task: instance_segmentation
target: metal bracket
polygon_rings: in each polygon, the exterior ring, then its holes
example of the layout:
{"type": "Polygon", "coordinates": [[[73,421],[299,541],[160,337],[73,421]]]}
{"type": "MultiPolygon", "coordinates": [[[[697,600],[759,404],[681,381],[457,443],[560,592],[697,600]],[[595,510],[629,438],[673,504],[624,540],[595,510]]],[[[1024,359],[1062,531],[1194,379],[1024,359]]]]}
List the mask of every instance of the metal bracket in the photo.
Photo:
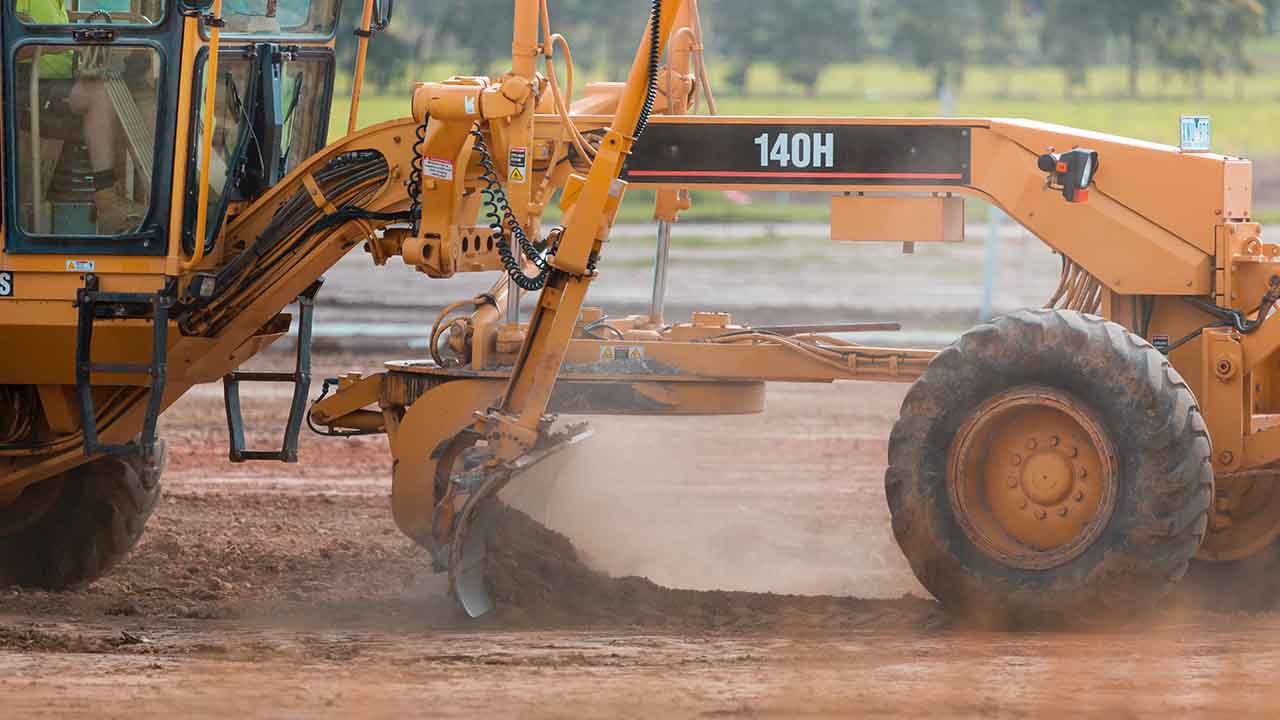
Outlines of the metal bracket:
{"type": "Polygon", "coordinates": [[[294,372],[256,372],[234,371],[223,377],[224,397],[230,444],[229,456],[232,463],[242,463],[250,461],[274,461],[292,463],[298,462],[298,442],[311,386],[311,344],[315,297],[322,283],[321,278],[297,298],[299,309],[299,328],[294,372]],[[244,425],[240,399],[240,386],[242,382],[292,383],[294,387],[289,416],[280,451],[246,450],[244,425]]]}

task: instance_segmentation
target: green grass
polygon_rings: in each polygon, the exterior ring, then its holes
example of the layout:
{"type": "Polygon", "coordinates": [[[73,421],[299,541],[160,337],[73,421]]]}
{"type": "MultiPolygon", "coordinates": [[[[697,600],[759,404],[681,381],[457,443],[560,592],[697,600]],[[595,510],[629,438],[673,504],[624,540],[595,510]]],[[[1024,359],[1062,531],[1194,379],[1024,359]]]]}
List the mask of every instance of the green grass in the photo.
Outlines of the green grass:
{"type": "MultiPolygon", "coordinates": [[[[1025,118],[1167,144],[1176,144],[1180,114],[1204,114],[1213,117],[1215,151],[1257,159],[1280,154],[1280,71],[1280,56],[1267,52],[1256,75],[1208,79],[1201,98],[1189,79],[1146,70],[1140,77],[1141,99],[1127,99],[1128,75],[1123,67],[1106,67],[1091,71],[1087,85],[1071,100],[1064,98],[1062,73],[1053,68],[1021,68],[1013,70],[971,68],[954,106],[957,117],[1025,118]]],[[[721,115],[928,117],[940,115],[943,109],[932,95],[930,75],[922,70],[881,62],[831,66],[822,76],[815,95],[808,96],[804,89],[784,81],[770,64],[755,65],[748,78],[749,94],[738,93],[716,74],[712,61],[721,115]]],[[[694,209],[681,217],[692,222],[824,222],[829,216],[826,202],[797,202],[767,193],[757,194],[750,205],[734,204],[718,192],[695,193],[694,209]]],[[[361,127],[404,116],[410,113],[411,83],[406,82],[403,93],[366,93],[361,106],[361,127]]],[[[618,216],[622,222],[649,222],[652,218],[652,192],[630,192],[618,216]]],[[[333,109],[331,139],[346,133],[349,91],[339,89],[333,109]]],[[[414,78],[439,79],[470,70],[436,65],[417,69],[414,78]]],[[[972,203],[969,216],[976,220],[985,216],[985,205],[972,203]]]]}
{"type": "MultiPolygon", "coordinates": [[[[1157,142],[1176,143],[1179,114],[1208,114],[1214,118],[1216,150],[1229,154],[1256,156],[1280,153],[1280,71],[1280,61],[1265,61],[1257,74],[1208,79],[1203,99],[1196,96],[1194,85],[1185,77],[1149,71],[1141,73],[1142,99],[1127,99],[1127,73],[1123,67],[1107,67],[1091,71],[1087,85],[1072,101],[1064,98],[1062,74],[1053,68],[970,69],[956,103],[957,116],[1027,118],[1157,142]]],[[[932,96],[930,76],[921,70],[880,62],[853,65],[834,65],[822,76],[816,96],[805,96],[803,89],[783,81],[773,67],[764,64],[754,67],[749,77],[750,94],[737,94],[721,79],[717,80],[721,114],[909,117],[938,116],[943,110],[932,96]]],[[[404,93],[367,93],[362,103],[362,126],[409,114],[410,84],[406,82],[404,93]]],[[[333,136],[340,136],[346,127],[347,108],[346,93],[340,90],[334,109],[333,136]]],[[[459,70],[432,65],[416,71],[415,77],[441,79],[459,70]]]]}

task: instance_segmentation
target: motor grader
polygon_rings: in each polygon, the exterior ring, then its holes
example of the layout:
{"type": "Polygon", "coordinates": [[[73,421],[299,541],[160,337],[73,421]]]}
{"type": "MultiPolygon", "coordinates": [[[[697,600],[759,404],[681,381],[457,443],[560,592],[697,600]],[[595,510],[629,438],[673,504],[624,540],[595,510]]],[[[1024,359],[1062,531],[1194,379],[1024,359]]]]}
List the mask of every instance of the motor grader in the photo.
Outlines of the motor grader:
{"type": "Polygon", "coordinates": [[[0,334],[7,349],[0,361],[0,575],[9,583],[62,589],[92,581],[129,553],[157,499],[164,452],[156,417],[197,383],[224,382],[232,461],[295,461],[302,422],[325,435],[386,434],[393,459],[392,512],[399,529],[427,550],[466,612],[480,616],[494,607],[485,586],[486,533],[502,490],[590,434],[560,417],[618,414],[714,415],[763,411],[766,382],[912,382],[890,440],[886,487],[895,536],[921,583],[952,611],[1004,623],[1091,622],[1148,608],[1189,571],[1213,577],[1224,598],[1248,591],[1243,581],[1269,588],[1280,510],[1272,464],[1280,460],[1280,322],[1267,322],[1280,295],[1280,251],[1251,219],[1252,164],[1241,159],[1028,121],[999,119],[734,117],[718,115],[707,78],[697,0],[655,0],[626,83],[591,83],[576,98],[569,40],[555,32],[548,0],[515,0],[511,70],[500,77],[461,76],[415,86],[403,119],[359,128],[359,100],[368,42],[391,18],[389,0],[364,0],[348,135],[326,146],[339,0],[4,0],[2,21],[4,122],[0,334]],[[1062,257],[1062,278],[1045,305],[979,325],[941,352],[860,344],[857,333],[897,327],[854,322],[761,327],[710,309],[683,321],[666,317],[662,301],[673,225],[690,205],[690,189],[807,191],[830,197],[832,240],[847,242],[961,242],[966,197],[1003,210],[1062,257]],[[309,408],[311,323],[322,274],[350,251],[367,253],[373,267],[401,261],[432,279],[479,271],[496,276],[491,291],[448,307],[430,330],[430,359],[387,363],[382,373],[334,378],[309,408]],[[607,239],[625,191],[656,190],[657,247],[651,312],[615,319],[585,303],[591,282],[608,268],[607,239]],[[281,448],[247,449],[239,410],[241,385],[260,381],[295,384],[281,448]],[[295,327],[298,363],[292,373],[249,373],[237,368],[295,327]],[[520,298],[535,293],[532,315],[521,318],[520,298]],[[554,202],[563,213],[557,225],[544,219],[554,202]]]}

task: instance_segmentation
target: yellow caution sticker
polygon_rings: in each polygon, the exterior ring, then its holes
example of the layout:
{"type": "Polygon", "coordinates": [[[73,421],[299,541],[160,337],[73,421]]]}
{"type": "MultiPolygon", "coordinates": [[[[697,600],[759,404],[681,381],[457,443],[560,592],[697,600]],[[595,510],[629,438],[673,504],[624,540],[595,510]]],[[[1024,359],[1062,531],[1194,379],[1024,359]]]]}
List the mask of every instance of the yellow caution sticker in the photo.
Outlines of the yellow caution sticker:
{"type": "Polygon", "coordinates": [[[528,179],[528,149],[524,147],[515,147],[510,149],[508,157],[508,163],[509,171],[508,178],[510,183],[524,184],[528,179]]]}
{"type": "Polygon", "coordinates": [[[600,358],[601,362],[613,362],[617,363],[630,362],[643,362],[645,358],[644,349],[640,346],[622,346],[606,345],[601,348],[600,353],[600,358]]]}

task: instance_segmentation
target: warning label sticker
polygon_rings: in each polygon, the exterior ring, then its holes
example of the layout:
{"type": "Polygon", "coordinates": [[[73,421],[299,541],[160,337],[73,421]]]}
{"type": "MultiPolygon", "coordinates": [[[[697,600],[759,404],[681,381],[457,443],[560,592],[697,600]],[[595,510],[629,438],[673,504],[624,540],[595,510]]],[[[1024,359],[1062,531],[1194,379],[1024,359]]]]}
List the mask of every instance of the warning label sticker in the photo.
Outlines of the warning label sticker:
{"type": "Polygon", "coordinates": [[[603,346],[600,352],[600,361],[605,362],[642,362],[645,358],[643,347],[637,346],[603,346]]]}
{"type": "Polygon", "coordinates": [[[509,170],[509,181],[513,183],[525,183],[528,178],[528,150],[524,147],[516,147],[510,149],[508,162],[509,170]]]}
{"type": "Polygon", "coordinates": [[[423,171],[428,177],[448,181],[454,180],[454,166],[453,161],[443,158],[428,156],[424,158],[424,164],[423,171]]]}

